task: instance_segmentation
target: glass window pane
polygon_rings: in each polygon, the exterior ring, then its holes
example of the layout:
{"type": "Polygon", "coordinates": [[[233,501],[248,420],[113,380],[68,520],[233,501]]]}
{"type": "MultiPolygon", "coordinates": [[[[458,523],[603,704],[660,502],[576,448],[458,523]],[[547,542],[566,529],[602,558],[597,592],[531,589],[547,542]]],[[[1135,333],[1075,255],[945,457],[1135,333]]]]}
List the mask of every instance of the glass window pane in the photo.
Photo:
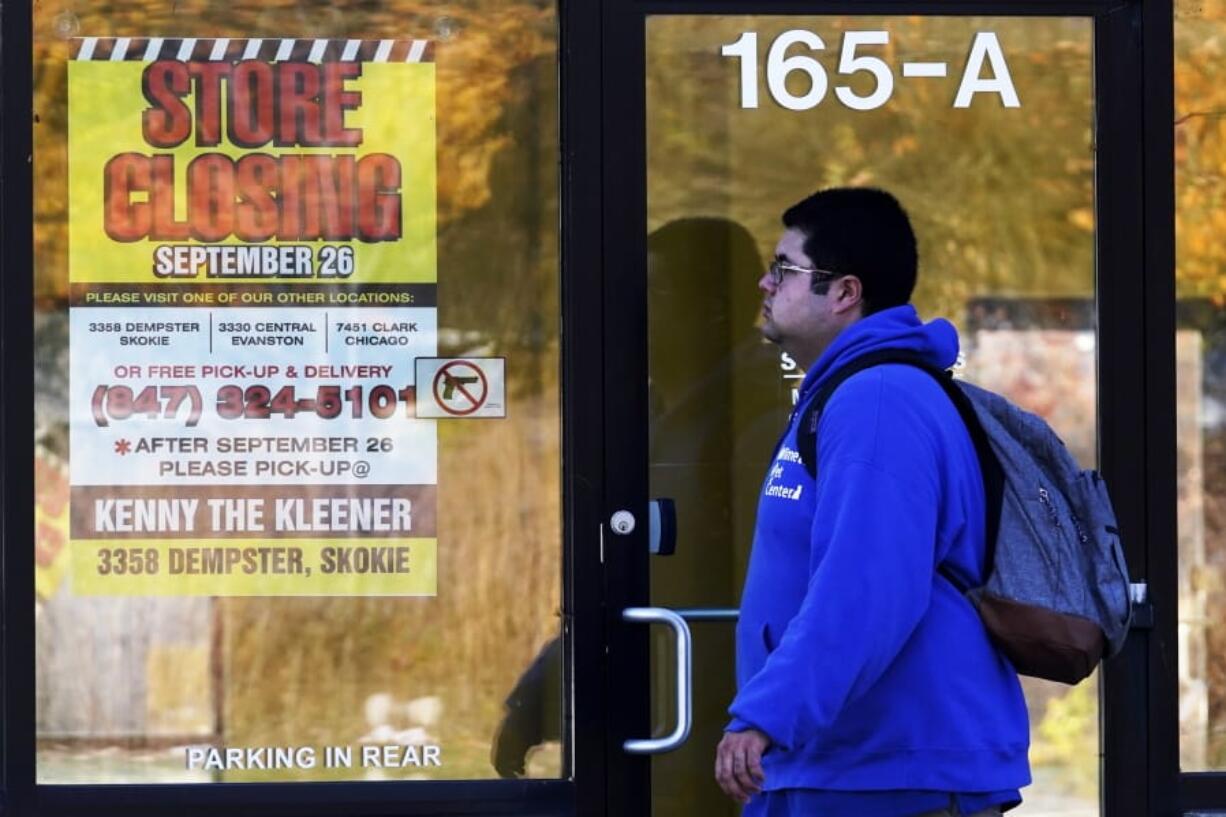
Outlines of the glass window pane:
{"type": "Polygon", "coordinates": [[[1183,771],[1226,770],[1226,476],[1226,426],[1222,412],[1226,390],[1226,280],[1222,266],[1226,256],[1221,239],[1226,222],[1226,133],[1220,111],[1226,102],[1226,66],[1220,45],[1226,33],[1226,11],[1220,4],[1179,2],[1175,3],[1175,83],[1176,263],[1177,317],[1176,362],[1178,465],[1178,618],[1180,762],[1183,771]]]}
{"type": "Polygon", "coordinates": [[[392,0],[340,6],[318,0],[39,3],[35,18],[36,618],[38,780],[44,784],[564,777],[560,647],[561,551],[557,158],[557,22],[554,4],[532,0],[392,0]]]}
{"type": "MultiPolygon", "coordinates": [[[[895,194],[909,211],[920,241],[920,278],[914,300],[924,318],[946,316],[958,326],[966,358],[965,375],[1047,418],[1087,468],[1097,462],[1092,20],[1029,18],[650,16],[646,32],[649,311],[652,431],[651,493],[677,499],[677,554],[652,561],[652,603],[681,606],[736,606],[740,592],[763,474],[803,373],[775,347],[763,344],[753,324],[761,306],[755,283],[774,253],[782,210],[822,186],[879,186],[895,194]],[[956,105],[977,36],[994,33],[1021,105],[1010,108],[1003,93],[976,93],[964,108],[956,105]],[[881,80],[870,70],[840,73],[840,56],[850,32],[886,32],[888,44],[860,45],[855,55],[891,72],[892,93],[873,99],[881,80]],[[770,57],[785,32],[816,33],[824,48],[796,44],[770,57]],[[906,63],[941,65],[945,76],[903,75],[906,63]],[[827,93],[814,95],[813,74],[825,76],[827,93]]],[[[1098,685],[1096,677],[1074,688],[1024,679],[1032,726],[1033,785],[1023,791],[1022,815],[1089,815],[1098,814],[1098,685]]],[[[710,782],[710,761],[732,694],[732,635],[726,625],[695,625],[695,730],[686,748],[654,760],[655,815],[737,813],[710,782]]],[[[670,723],[667,663],[662,652],[654,695],[660,729],[670,723]]]]}

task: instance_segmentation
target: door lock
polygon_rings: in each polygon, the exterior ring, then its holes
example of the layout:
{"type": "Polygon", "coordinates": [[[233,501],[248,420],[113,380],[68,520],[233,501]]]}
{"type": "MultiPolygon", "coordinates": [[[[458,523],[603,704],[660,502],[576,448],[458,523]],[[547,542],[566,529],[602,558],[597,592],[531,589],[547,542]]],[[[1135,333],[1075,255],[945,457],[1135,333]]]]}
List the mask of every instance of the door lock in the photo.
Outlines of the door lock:
{"type": "Polygon", "coordinates": [[[628,535],[634,531],[636,524],[636,520],[633,514],[626,510],[617,510],[611,517],[610,522],[610,526],[613,532],[622,535],[628,535]]]}

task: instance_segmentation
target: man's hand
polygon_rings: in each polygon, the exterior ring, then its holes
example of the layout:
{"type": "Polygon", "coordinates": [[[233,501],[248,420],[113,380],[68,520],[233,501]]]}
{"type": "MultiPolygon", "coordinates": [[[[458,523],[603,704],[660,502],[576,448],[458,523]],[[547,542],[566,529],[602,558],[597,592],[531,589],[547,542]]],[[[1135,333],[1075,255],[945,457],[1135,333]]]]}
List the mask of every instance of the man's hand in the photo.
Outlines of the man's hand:
{"type": "Polygon", "coordinates": [[[752,795],[759,793],[765,777],[761,764],[761,757],[771,744],[770,738],[761,731],[751,728],[741,732],[726,732],[718,746],[715,767],[715,777],[723,791],[733,799],[742,804],[747,803],[752,795]]]}

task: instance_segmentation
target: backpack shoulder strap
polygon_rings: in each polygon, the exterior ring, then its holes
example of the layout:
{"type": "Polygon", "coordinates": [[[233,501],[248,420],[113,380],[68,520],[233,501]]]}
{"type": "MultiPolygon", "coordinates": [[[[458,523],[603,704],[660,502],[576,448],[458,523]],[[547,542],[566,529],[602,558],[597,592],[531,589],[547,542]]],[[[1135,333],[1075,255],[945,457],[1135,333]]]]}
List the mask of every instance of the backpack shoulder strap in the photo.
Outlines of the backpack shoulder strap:
{"type": "MultiPolygon", "coordinates": [[[[809,475],[816,479],[817,461],[817,430],[824,407],[839,385],[856,373],[875,366],[890,363],[910,365],[926,372],[938,383],[954,405],[967,428],[980,464],[985,492],[986,572],[990,574],[994,560],[1004,489],[1004,473],[970,398],[957,384],[950,373],[929,363],[916,354],[903,350],[886,350],[871,353],[855,359],[831,375],[807,404],[800,419],[797,436],[798,449],[802,464],[809,475]]],[[[965,592],[970,588],[942,565],[937,568],[959,591],[965,592]]]]}
{"type": "Polygon", "coordinates": [[[835,371],[830,375],[804,407],[798,428],[797,437],[798,450],[803,466],[810,477],[816,478],[817,462],[817,432],[824,407],[840,385],[854,375],[866,369],[888,363],[899,363],[912,365],[925,370],[940,371],[925,362],[916,354],[905,350],[883,349],[856,358],[835,371]]]}

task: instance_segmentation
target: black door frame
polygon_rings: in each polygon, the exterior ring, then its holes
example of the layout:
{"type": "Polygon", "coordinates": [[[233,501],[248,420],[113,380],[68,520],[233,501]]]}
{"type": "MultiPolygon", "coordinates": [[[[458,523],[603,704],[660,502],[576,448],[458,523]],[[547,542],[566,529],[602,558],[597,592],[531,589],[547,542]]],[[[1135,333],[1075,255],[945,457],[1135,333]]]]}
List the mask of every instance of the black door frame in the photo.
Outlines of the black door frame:
{"type": "MultiPolygon", "coordinates": [[[[1095,34],[1097,271],[1101,467],[1112,487],[1134,582],[1146,582],[1153,605],[1153,627],[1144,623],[1133,632],[1123,653],[1104,668],[1102,692],[1102,809],[1108,817],[1172,816],[1194,808],[1226,808],[1226,774],[1179,774],[1176,668],[1175,664],[1176,574],[1174,347],[1173,18],[1170,0],[1021,0],[821,2],[718,0],[607,0],[603,3],[602,154],[604,264],[606,519],[617,509],[645,509],[647,497],[645,82],[645,19],[652,14],[853,15],[896,14],[1093,17],[1095,34]]],[[[610,694],[609,772],[610,814],[650,814],[650,762],[617,752],[621,740],[648,734],[647,634],[640,625],[623,625],[617,615],[622,608],[649,604],[645,531],[615,538],[606,529],[606,558],[610,663],[621,695],[610,694]]]]}

